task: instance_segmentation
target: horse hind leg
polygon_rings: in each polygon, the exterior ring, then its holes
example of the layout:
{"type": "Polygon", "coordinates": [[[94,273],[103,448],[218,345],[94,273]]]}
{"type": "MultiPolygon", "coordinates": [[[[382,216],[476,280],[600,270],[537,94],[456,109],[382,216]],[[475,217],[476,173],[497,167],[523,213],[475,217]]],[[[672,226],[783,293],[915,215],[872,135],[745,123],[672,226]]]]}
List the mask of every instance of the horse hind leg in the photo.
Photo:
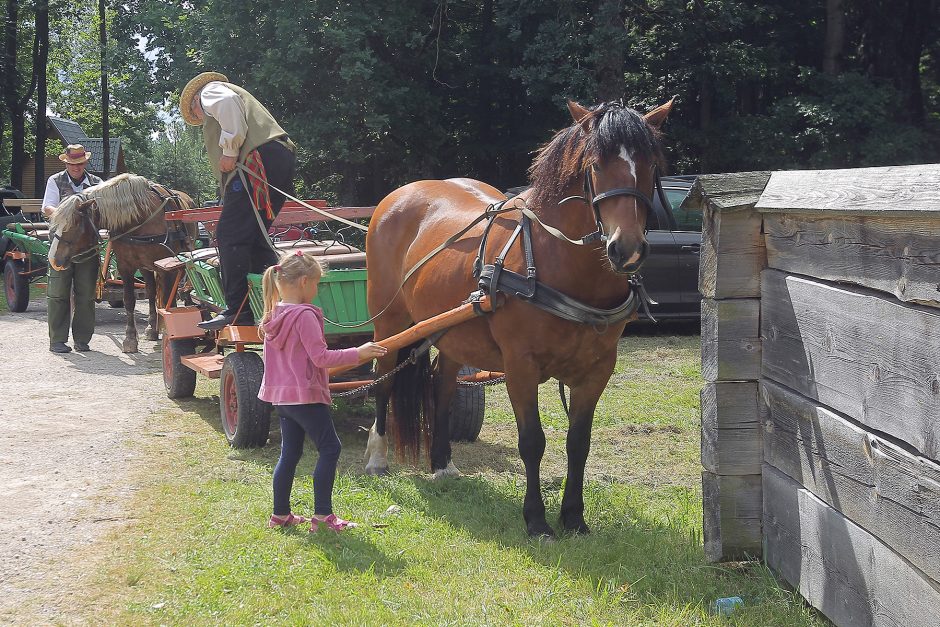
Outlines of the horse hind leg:
{"type": "MultiPolygon", "coordinates": [[[[388,474],[388,444],[386,432],[388,405],[391,394],[392,380],[386,380],[376,386],[375,391],[375,402],[376,410],[375,421],[369,432],[368,441],[364,456],[365,466],[365,473],[369,475],[383,475],[388,474]]],[[[391,353],[377,360],[376,373],[377,378],[395,368],[397,355],[391,353]]]]}
{"type": "Polygon", "coordinates": [[[151,279],[146,282],[149,307],[148,327],[145,330],[145,339],[154,341],[159,340],[159,324],[156,310],[158,299],[162,298],[162,294],[169,294],[164,286],[165,282],[165,278],[156,272],[144,271],[143,275],[151,279]]]}
{"type": "Polygon", "coordinates": [[[450,476],[460,476],[460,472],[453,463],[449,432],[450,405],[456,393],[457,383],[456,377],[461,364],[440,353],[437,362],[437,369],[434,374],[435,392],[435,420],[432,438],[431,453],[431,464],[433,476],[435,480],[450,476]]]}
{"type": "Polygon", "coordinates": [[[119,273],[123,282],[124,305],[127,319],[126,323],[125,336],[122,347],[123,353],[138,353],[138,335],[135,317],[136,300],[135,279],[134,275],[136,269],[131,268],[119,267],[119,273]]]}

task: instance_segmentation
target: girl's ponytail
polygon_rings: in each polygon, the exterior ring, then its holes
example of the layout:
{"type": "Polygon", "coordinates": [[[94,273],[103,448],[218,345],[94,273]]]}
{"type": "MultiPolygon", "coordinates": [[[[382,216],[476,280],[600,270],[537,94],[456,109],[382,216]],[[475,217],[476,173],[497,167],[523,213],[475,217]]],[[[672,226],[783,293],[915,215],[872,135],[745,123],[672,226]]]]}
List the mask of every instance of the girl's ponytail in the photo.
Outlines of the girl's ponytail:
{"type": "Polygon", "coordinates": [[[267,268],[264,273],[262,279],[263,304],[264,308],[262,319],[259,325],[259,336],[264,337],[264,325],[271,319],[273,310],[277,304],[280,298],[279,291],[277,287],[276,274],[280,266],[275,265],[267,268]]]}

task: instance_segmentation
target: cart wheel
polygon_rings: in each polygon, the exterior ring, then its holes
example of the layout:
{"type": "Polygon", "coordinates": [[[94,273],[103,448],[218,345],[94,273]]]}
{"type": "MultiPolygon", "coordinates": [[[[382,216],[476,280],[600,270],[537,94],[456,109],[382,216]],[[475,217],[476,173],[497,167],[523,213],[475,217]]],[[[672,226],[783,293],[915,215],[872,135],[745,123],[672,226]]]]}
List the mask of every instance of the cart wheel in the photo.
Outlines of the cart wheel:
{"type": "Polygon", "coordinates": [[[263,361],[256,352],[233,352],[225,356],[220,379],[220,410],[223,430],[231,446],[235,448],[247,448],[255,446],[262,446],[267,442],[270,426],[271,405],[257,398],[263,374],[263,361]]]}
{"type": "MultiPolygon", "coordinates": [[[[485,391],[483,386],[464,386],[458,385],[456,392],[451,404],[449,430],[451,441],[465,441],[472,442],[477,440],[483,424],[485,408],[485,391]]],[[[466,376],[480,371],[478,369],[468,366],[463,366],[457,376],[466,376]]]]}
{"type": "Polygon", "coordinates": [[[4,277],[5,295],[9,309],[13,312],[21,312],[25,311],[28,305],[29,297],[29,282],[28,278],[21,274],[24,270],[24,265],[20,260],[10,259],[4,264],[4,277]]]}
{"type": "Polygon", "coordinates": [[[193,395],[196,385],[196,372],[183,365],[180,360],[182,356],[195,354],[197,344],[195,338],[170,339],[164,334],[162,345],[163,369],[163,378],[168,398],[172,399],[189,397],[193,395]]]}
{"type": "Polygon", "coordinates": [[[124,303],[123,299],[108,299],[108,303],[111,308],[120,309],[124,308],[124,303]]]}

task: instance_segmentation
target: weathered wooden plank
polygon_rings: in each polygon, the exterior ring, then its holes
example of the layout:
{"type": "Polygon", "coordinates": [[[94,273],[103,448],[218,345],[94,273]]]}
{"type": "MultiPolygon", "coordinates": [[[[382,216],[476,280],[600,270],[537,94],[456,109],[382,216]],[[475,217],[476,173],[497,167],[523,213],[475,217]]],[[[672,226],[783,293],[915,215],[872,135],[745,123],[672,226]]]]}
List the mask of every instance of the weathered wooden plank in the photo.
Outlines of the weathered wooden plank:
{"type": "Polygon", "coordinates": [[[840,287],[772,270],[765,270],[762,279],[761,318],[763,374],[868,426],[908,443],[920,454],[935,460],[940,458],[940,355],[940,311],[915,305],[904,304],[890,297],[861,288],[840,287]]]}
{"type": "Polygon", "coordinates": [[[900,300],[940,307],[940,279],[937,269],[940,264],[940,248],[937,244],[940,227],[940,215],[927,214],[917,217],[826,216],[801,214],[765,214],[764,219],[765,240],[769,267],[829,280],[853,283],[893,294],[900,300]]]}
{"type": "Polygon", "coordinates": [[[761,409],[764,432],[764,455],[766,462],[787,475],[837,511],[879,539],[916,566],[935,581],[940,581],[940,465],[910,453],[807,398],[765,379],[760,385],[761,409]]]}
{"type": "Polygon", "coordinates": [[[760,314],[760,299],[731,299],[723,300],[703,299],[701,307],[702,367],[702,377],[709,382],[720,380],[755,380],[759,378],[761,365],[760,314]]]}
{"type": "Polygon", "coordinates": [[[702,208],[707,204],[717,211],[734,211],[752,208],[759,198],[770,177],[770,172],[766,171],[745,172],[701,175],[696,180],[682,206],[702,208]]]}
{"type": "Polygon", "coordinates": [[[766,252],[762,228],[762,215],[754,211],[718,212],[708,205],[705,209],[699,271],[699,288],[704,298],[737,298],[758,297],[760,292],[760,272],[766,265],[766,252]]]}
{"type": "Polygon", "coordinates": [[[885,626],[898,627],[935,627],[940,624],[940,588],[915,567],[879,540],[825,504],[804,488],[772,467],[765,464],[763,474],[765,553],[767,564],[800,591],[809,603],[821,611],[838,626],[853,627],[885,626]]]}
{"type": "Polygon", "coordinates": [[[713,473],[724,475],[747,475],[760,473],[762,457],[761,434],[758,405],[758,384],[754,381],[742,382],[722,382],[705,384],[701,392],[701,421],[702,425],[701,456],[703,469],[713,473]]]}
{"type": "Polygon", "coordinates": [[[889,215],[893,216],[933,214],[940,215],[940,164],[828,170],[787,171],[773,172],[755,207],[760,211],[838,212],[859,215],[889,215]]]}
{"type": "Polygon", "coordinates": [[[705,555],[709,561],[716,562],[756,558],[761,555],[761,520],[762,504],[760,475],[724,476],[705,471],[702,474],[703,498],[703,534],[705,555]]]}
{"type": "Polygon", "coordinates": [[[766,266],[766,255],[761,229],[761,216],[752,209],[769,177],[769,172],[748,172],[744,173],[699,176],[684,203],[683,207],[695,207],[703,212],[703,228],[699,270],[699,287],[704,298],[743,298],[759,296],[759,272],[766,266]]]}

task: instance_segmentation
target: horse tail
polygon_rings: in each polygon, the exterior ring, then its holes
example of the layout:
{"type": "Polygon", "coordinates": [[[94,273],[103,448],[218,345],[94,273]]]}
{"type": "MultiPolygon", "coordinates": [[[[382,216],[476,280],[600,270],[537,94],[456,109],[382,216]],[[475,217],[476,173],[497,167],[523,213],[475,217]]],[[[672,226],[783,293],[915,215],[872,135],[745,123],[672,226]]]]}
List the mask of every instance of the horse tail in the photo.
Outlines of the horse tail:
{"type": "MultiPolygon", "coordinates": [[[[389,432],[395,443],[395,449],[399,458],[408,460],[416,466],[423,446],[425,451],[430,452],[434,414],[434,395],[431,360],[428,351],[424,351],[414,362],[404,367],[395,374],[391,394],[391,408],[389,426],[389,432]]],[[[398,365],[410,359],[412,351],[420,345],[421,340],[398,351],[397,361],[398,365]]]]}

